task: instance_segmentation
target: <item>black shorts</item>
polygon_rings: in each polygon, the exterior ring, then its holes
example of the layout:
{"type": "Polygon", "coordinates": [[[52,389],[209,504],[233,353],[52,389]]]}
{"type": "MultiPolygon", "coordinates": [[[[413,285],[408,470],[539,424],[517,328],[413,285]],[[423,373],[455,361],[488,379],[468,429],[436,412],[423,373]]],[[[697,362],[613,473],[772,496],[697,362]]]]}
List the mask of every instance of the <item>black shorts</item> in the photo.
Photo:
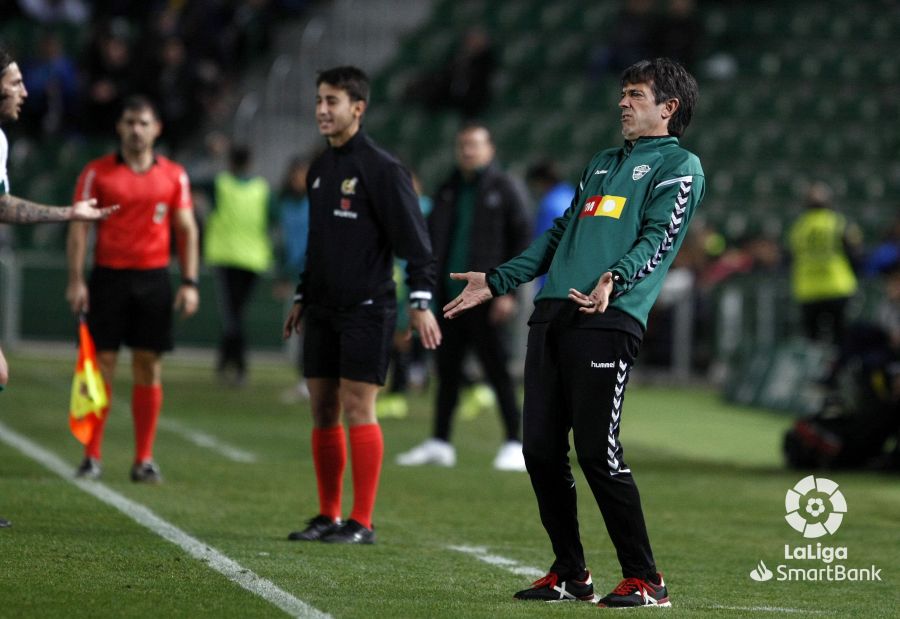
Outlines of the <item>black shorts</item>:
{"type": "Polygon", "coordinates": [[[392,340],[396,322],[396,301],[392,298],[341,309],[312,304],[304,308],[304,335],[303,352],[304,376],[308,378],[341,378],[380,385],[384,385],[387,373],[392,340]]]}
{"type": "Polygon", "coordinates": [[[161,352],[173,350],[173,295],[168,268],[143,270],[96,267],[91,274],[89,282],[89,301],[88,324],[98,350],[104,351],[117,350],[123,344],[132,348],[161,352]]]}

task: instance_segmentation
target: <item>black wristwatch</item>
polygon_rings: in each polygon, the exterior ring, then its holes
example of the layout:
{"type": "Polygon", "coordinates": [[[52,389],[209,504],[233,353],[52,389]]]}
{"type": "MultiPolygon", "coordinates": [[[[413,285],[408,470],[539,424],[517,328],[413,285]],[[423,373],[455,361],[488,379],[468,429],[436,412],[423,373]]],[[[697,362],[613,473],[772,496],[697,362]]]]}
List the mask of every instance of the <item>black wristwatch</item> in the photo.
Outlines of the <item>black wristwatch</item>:
{"type": "Polygon", "coordinates": [[[198,280],[186,277],[181,278],[181,286],[188,286],[198,288],[199,284],[198,280]]]}
{"type": "Polygon", "coordinates": [[[416,299],[410,299],[409,304],[410,309],[413,309],[423,311],[430,309],[430,301],[427,299],[418,298],[416,299]]]}

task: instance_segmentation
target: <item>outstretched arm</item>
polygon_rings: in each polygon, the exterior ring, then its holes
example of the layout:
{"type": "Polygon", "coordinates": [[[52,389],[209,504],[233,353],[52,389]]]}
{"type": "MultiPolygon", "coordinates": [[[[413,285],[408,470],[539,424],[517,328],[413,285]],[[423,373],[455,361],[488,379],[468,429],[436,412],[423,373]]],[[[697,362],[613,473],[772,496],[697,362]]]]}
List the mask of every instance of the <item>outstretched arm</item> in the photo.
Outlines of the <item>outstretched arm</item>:
{"type": "Polygon", "coordinates": [[[450,319],[454,318],[464,311],[481,304],[491,299],[493,295],[487,284],[485,272],[468,272],[464,273],[450,273],[450,279],[465,280],[467,284],[462,293],[443,307],[445,318],[450,319]]]}
{"type": "Polygon", "coordinates": [[[97,201],[93,199],[80,201],[69,207],[58,207],[43,205],[7,194],[2,194],[0,198],[0,222],[19,224],[27,224],[68,221],[90,221],[104,219],[120,207],[116,205],[100,209],[95,207],[97,201]]]}

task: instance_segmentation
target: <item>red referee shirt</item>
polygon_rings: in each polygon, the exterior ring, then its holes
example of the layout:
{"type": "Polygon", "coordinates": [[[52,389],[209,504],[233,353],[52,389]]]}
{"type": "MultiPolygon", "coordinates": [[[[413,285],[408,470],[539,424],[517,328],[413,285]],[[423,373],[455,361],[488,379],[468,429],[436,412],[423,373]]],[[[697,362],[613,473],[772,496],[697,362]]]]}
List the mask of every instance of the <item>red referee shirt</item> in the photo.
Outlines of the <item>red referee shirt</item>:
{"type": "Polygon", "coordinates": [[[95,265],[120,269],[150,269],[167,267],[170,261],[171,213],[173,209],[192,209],[192,204],[188,177],[182,166],[164,157],[157,155],[152,166],[147,172],[137,173],[128,166],[119,154],[111,154],[89,162],[78,178],[75,195],[76,200],[97,198],[97,208],[118,204],[121,208],[105,220],[97,222],[97,236],[95,250],[95,265]]]}

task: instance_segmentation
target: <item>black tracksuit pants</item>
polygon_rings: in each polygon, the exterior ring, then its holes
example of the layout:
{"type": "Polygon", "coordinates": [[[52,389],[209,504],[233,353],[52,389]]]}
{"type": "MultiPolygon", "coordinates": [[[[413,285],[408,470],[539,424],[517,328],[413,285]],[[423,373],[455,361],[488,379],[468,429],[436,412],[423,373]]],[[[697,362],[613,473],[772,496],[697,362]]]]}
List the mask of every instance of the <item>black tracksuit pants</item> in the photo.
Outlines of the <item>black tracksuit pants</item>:
{"type": "Polygon", "coordinates": [[[244,335],[244,320],[245,310],[258,277],[255,272],[232,267],[216,267],[214,270],[219,311],[222,329],[217,366],[218,371],[222,371],[229,367],[234,368],[240,376],[246,372],[246,343],[244,335]]]}
{"type": "Polygon", "coordinates": [[[593,493],[618,556],[624,577],[650,578],[656,571],[636,484],[624,461],[619,436],[619,426],[625,387],[640,344],[639,338],[627,332],[608,329],[574,328],[555,321],[531,324],[525,365],[524,454],[527,467],[537,499],[541,520],[551,540],[555,560],[551,569],[563,579],[580,575],[586,567],[578,524],[575,482],[569,463],[569,432],[572,428],[578,461],[593,493]]]}
{"type": "Polygon", "coordinates": [[[520,440],[521,414],[516,398],[513,382],[508,367],[509,356],[503,336],[503,329],[491,324],[488,318],[489,304],[483,304],[451,320],[438,318],[442,334],[442,341],[436,352],[437,371],[439,382],[437,393],[434,438],[450,441],[451,426],[463,381],[463,363],[467,350],[473,349],[482,366],[486,379],[495,392],[507,440],[520,440]]]}

